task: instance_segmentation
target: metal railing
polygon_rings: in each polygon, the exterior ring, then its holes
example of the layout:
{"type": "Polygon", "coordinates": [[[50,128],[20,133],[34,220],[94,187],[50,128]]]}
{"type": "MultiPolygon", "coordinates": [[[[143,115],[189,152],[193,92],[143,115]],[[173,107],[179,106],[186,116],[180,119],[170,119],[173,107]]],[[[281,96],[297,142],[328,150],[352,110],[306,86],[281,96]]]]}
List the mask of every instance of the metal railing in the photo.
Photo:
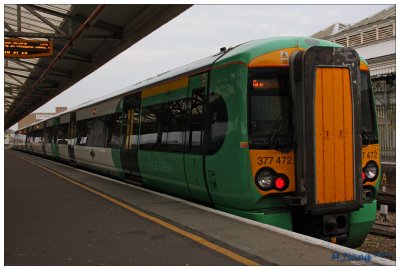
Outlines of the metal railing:
{"type": "Polygon", "coordinates": [[[382,157],[395,157],[396,147],[396,105],[394,104],[389,104],[387,105],[377,105],[376,108],[378,129],[378,133],[380,144],[382,157]]]}

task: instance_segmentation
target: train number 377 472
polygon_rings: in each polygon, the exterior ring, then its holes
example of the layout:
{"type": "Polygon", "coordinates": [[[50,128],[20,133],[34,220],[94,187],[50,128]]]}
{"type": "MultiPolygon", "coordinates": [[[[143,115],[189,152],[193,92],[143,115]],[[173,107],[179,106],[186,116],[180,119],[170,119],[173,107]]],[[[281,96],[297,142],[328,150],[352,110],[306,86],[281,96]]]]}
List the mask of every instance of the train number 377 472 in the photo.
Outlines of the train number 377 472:
{"type": "Polygon", "coordinates": [[[270,157],[264,156],[262,157],[258,157],[257,160],[257,164],[260,165],[269,165],[274,164],[287,165],[285,164],[291,165],[292,163],[293,158],[290,156],[286,156],[270,157]]]}

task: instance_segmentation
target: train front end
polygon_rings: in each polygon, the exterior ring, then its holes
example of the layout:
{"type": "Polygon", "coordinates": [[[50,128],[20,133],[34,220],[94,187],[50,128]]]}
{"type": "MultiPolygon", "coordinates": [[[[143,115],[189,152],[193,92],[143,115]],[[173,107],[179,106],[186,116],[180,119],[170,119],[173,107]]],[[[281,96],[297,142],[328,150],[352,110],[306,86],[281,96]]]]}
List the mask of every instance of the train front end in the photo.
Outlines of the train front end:
{"type": "Polygon", "coordinates": [[[367,65],[353,49],[339,47],[335,44],[311,39],[302,39],[297,47],[279,49],[255,57],[248,63],[248,123],[249,151],[252,175],[257,191],[261,195],[256,207],[264,206],[275,220],[265,220],[268,223],[339,244],[354,247],[361,245],[369,231],[376,217],[376,194],[380,180],[381,169],[374,103],[367,65]]]}

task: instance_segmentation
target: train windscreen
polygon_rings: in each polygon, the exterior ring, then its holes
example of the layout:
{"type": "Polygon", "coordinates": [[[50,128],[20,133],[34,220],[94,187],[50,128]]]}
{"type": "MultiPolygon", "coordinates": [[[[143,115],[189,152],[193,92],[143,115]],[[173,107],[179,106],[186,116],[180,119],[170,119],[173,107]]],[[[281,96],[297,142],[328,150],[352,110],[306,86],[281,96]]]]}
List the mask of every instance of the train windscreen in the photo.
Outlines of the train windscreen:
{"type": "Polygon", "coordinates": [[[249,70],[249,146],[253,149],[267,149],[286,150],[290,149],[292,145],[292,141],[290,137],[290,123],[289,90],[288,69],[284,68],[270,69],[272,68],[253,68],[249,70]]]}
{"type": "Polygon", "coordinates": [[[363,145],[370,144],[378,143],[378,140],[376,128],[376,122],[373,108],[374,108],[372,93],[372,89],[370,80],[369,73],[364,70],[361,74],[361,104],[362,126],[362,137],[363,145]]]}

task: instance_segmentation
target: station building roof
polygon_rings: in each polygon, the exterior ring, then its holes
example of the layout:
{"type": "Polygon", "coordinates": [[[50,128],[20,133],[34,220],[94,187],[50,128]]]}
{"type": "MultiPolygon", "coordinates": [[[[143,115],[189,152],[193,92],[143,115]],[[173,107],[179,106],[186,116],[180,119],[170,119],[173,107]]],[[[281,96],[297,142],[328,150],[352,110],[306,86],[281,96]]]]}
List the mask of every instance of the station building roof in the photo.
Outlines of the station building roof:
{"type": "Polygon", "coordinates": [[[371,78],[395,76],[396,70],[396,6],[394,5],[386,9],[376,13],[352,25],[336,24],[330,26],[312,36],[315,37],[326,39],[347,47],[352,47],[362,56],[367,60],[370,70],[371,78]]]}
{"type": "Polygon", "coordinates": [[[21,119],[73,85],[146,36],[180,14],[192,5],[151,5],[147,4],[135,5],[94,5],[90,4],[76,5],[44,4],[6,4],[4,8],[4,35],[6,39],[29,39],[34,40],[53,41],[53,53],[52,57],[32,58],[5,58],[4,65],[4,97],[5,129],[10,127],[21,119]]]}

